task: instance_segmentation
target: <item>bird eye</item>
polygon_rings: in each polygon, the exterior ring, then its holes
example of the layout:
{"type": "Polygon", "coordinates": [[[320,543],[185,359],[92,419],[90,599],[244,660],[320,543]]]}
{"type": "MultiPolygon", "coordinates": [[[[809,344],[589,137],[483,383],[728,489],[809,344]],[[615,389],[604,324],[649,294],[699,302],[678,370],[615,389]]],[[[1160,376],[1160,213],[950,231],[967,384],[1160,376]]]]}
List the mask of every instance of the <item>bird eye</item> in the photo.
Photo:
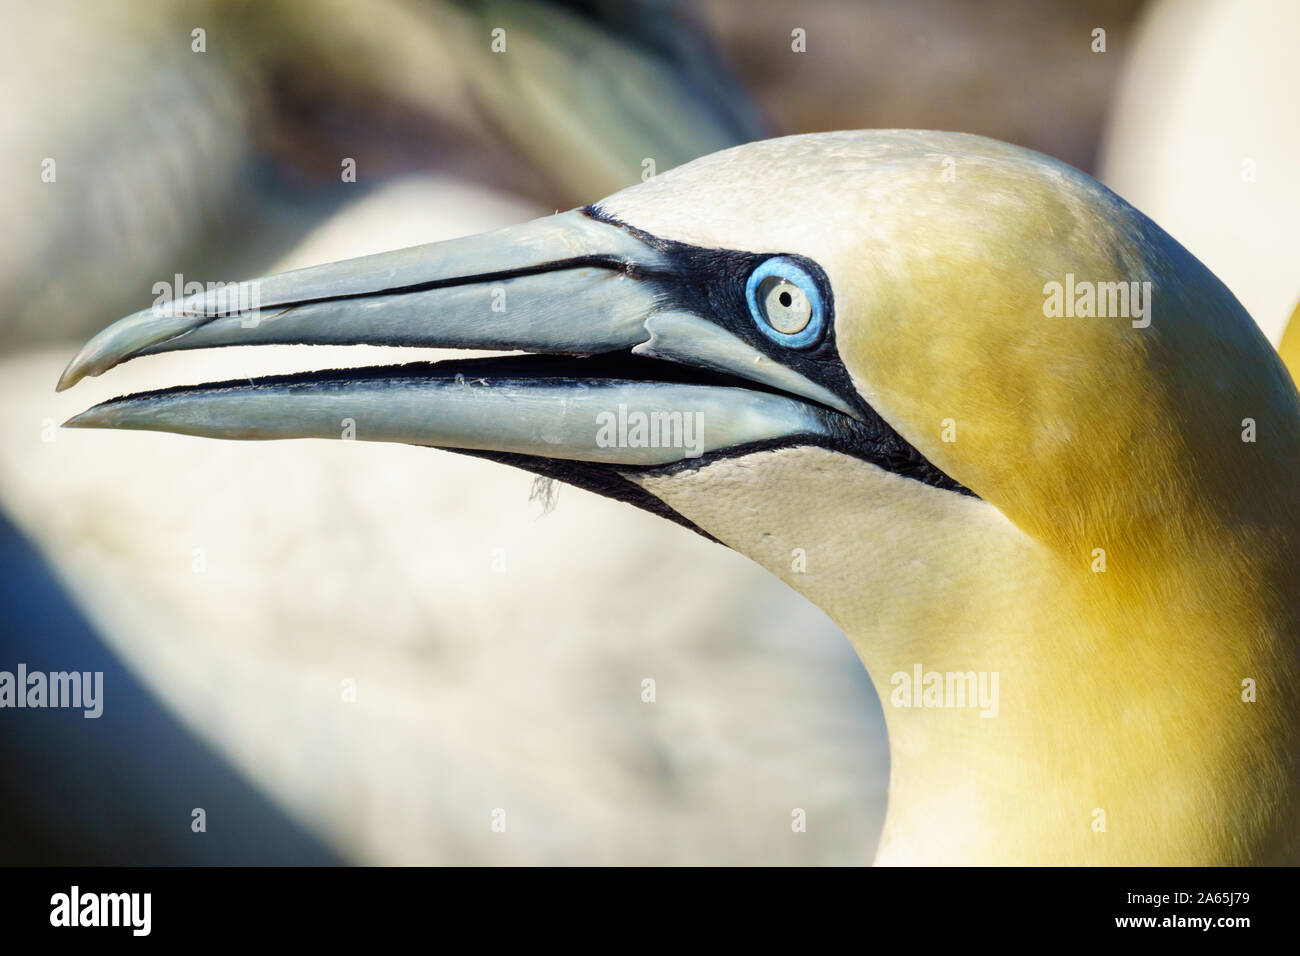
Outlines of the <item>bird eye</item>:
{"type": "Polygon", "coordinates": [[[821,296],[816,283],[807,270],[793,260],[782,257],[773,257],[764,261],[751,273],[746,286],[747,301],[754,321],[767,336],[780,344],[792,347],[802,347],[817,341],[821,335],[824,317],[821,296]]]}

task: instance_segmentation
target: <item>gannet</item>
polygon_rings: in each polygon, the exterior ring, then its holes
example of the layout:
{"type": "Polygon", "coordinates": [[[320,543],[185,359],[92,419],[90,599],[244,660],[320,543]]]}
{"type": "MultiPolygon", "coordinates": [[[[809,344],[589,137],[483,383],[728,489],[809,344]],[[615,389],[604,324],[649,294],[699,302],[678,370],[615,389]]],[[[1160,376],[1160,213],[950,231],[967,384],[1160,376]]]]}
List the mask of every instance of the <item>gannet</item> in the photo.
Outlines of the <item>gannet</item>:
{"type": "MultiPolygon", "coordinates": [[[[449,448],[557,477],[656,513],[748,556],[821,607],[844,629],[885,704],[892,764],[889,803],[877,863],[1259,864],[1296,860],[1298,723],[1287,691],[1297,676],[1300,399],[1276,353],[1226,287],[1153,222],[1088,176],[1038,153],[962,133],[864,130],[773,139],[713,154],[589,206],[485,234],[260,279],[260,312],[239,314],[213,293],[125,318],[94,337],[67,366],[60,389],[140,355],[245,343],[385,344],[526,350],[531,355],[319,372],[162,389],[101,403],[66,424],[243,439],[351,438],[449,448]],[[1142,315],[1062,313],[1048,304],[1063,284],[1129,283],[1148,291],[1142,315]],[[993,711],[896,693],[912,673],[998,675],[993,711]]],[[[647,594],[646,614],[665,599],[647,594]]]]}

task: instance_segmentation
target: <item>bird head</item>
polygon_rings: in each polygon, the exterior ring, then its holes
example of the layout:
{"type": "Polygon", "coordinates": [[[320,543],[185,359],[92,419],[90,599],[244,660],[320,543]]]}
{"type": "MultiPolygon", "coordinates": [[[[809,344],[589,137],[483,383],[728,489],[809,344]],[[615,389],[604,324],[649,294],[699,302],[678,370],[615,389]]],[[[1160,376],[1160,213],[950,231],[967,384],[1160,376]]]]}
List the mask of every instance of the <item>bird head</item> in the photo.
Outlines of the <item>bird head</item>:
{"type": "Polygon", "coordinates": [[[1027,547],[1086,569],[1095,549],[1117,549],[1154,574],[1193,535],[1218,533],[1221,522],[1255,524],[1280,501],[1238,494],[1244,474],[1293,462],[1298,437],[1294,389],[1249,317],[1214,276],[1149,220],[1086,175],[1031,151],[963,134],[876,130],[791,137],[732,148],[678,168],[584,208],[490,233],[277,275],[142,311],[104,330],[71,361],[59,388],[143,354],[243,344],[371,344],[527,351],[530,355],[312,373],[168,389],[115,399],[72,419],[71,426],[149,429],[225,438],[349,437],[447,448],[492,457],[628,501],[703,532],[761,561],[841,618],[846,601],[878,610],[904,570],[955,546],[964,562],[1023,559],[1027,547]],[[845,533],[861,539],[857,561],[837,556],[847,581],[792,570],[792,552],[814,553],[845,533]],[[1269,442],[1242,443],[1246,418],[1269,442]]]}

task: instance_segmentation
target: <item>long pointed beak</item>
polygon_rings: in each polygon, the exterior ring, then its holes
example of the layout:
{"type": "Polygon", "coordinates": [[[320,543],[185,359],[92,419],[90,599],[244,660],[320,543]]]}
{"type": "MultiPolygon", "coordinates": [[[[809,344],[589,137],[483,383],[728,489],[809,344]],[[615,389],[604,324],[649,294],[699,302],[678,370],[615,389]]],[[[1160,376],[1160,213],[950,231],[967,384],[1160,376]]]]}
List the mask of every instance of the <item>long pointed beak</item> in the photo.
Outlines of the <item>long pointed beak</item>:
{"type": "Polygon", "coordinates": [[[60,391],[137,356],[175,350],[258,344],[358,344],[589,353],[632,347],[646,338],[643,324],[654,303],[649,290],[619,282],[630,271],[659,265],[655,251],[626,232],[574,211],[469,237],[343,261],[221,287],[135,313],[100,332],[70,361],[57,386],[60,391]],[[587,322],[590,313],[605,309],[606,323],[587,322]]]}
{"type": "Polygon", "coordinates": [[[236,439],[351,438],[637,466],[664,465],[722,449],[803,435],[828,436],[849,407],[830,391],[760,353],[725,329],[673,301],[674,265],[660,243],[577,210],[480,235],[292,272],[217,289],[124,318],[94,337],[69,364],[58,384],[60,390],[136,357],[168,351],[252,344],[360,344],[528,351],[533,355],[321,372],[173,388],[110,400],[73,418],[67,426],[139,429],[236,439]]]}

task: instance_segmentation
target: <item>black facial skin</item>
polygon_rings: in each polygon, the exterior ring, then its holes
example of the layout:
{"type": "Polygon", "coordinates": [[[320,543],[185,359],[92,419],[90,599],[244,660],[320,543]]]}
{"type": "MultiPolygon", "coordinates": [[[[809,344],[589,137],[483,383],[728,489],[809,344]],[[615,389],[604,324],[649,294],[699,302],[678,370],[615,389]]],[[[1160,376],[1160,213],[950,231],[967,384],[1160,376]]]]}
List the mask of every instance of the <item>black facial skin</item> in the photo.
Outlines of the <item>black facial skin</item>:
{"type": "MultiPolygon", "coordinates": [[[[938,488],[974,496],[970,491],[941,471],[892,429],[857,392],[836,348],[834,298],[827,276],[814,260],[788,253],[759,254],[697,247],[656,237],[621,222],[592,206],[583,210],[595,219],[624,229],[663,254],[671,264],[663,273],[632,269],[641,280],[657,284],[662,305],[706,317],[767,356],[829,390],[860,414],[861,421],[828,408],[815,407],[835,437],[793,436],[761,445],[776,447],[816,443],[868,461],[884,469],[938,488]],[[746,281],[754,268],[776,254],[798,263],[816,282],[826,313],[821,340],[800,348],[787,348],[769,338],[756,327],[745,296],[746,281]]],[[[711,461],[758,450],[753,446],[724,449],[701,458],[711,461]]],[[[698,467],[702,459],[653,468],[659,471],[698,467]]],[[[733,384],[753,389],[762,387],[748,380],[733,377],[733,384]]]]}
{"type": "MultiPolygon", "coordinates": [[[[938,469],[888,425],[859,395],[839,355],[835,341],[833,293],[823,269],[809,258],[786,253],[758,254],[698,247],[653,236],[614,218],[594,205],[582,210],[592,218],[622,228],[661,252],[671,265],[662,272],[617,265],[627,273],[657,286],[662,305],[706,317],[764,354],[832,392],[860,414],[861,421],[828,408],[812,406],[834,436],[805,435],[734,446],[663,466],[622,466],[548,459],[514,454],[468,451],[464,453],[508,464],[640,507],[715,540],[711,535],[624,476],[629,473],[667,474],[694,469],[718,460],[778,448],[812,444],[860,458],[886,470],[929,485],[973,497],[973,493],[938,469]],[[774,254],[796,261],[816,282],[826,313],[821,340],[799,349],[785,348],[756,329],[746,300],[745,283],[755,267],[774,254]]],[[[716,374],[672,363],[640,359],[628,353],[612,353],[578,360],[581,375],[592,377],[722,384],[781,393],[718,368],[716,374]]]]}

